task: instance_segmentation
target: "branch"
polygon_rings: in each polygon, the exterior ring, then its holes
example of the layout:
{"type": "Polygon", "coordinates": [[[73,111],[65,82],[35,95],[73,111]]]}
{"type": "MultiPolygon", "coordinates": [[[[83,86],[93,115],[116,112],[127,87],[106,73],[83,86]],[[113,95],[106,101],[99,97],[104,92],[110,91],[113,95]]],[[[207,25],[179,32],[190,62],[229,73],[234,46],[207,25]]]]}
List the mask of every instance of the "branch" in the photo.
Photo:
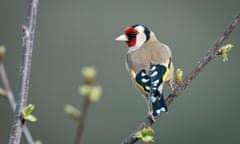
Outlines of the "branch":
{"type": "Polygon", "coordinates": [[[90,98],[89,100],[89,96],[85,96],[83,105],[82,114],[79,119],[78,124],[78,126],[75,138],[75,144],[80,144],[84,128],[85,124],[86,117],[88,112],[89,107],[91,103],[90,98]]]}
{"type": "Polygon", "coordinates": [[[22,133],[22,127],[24,127],[24,124],[21,119],[21,113],[22,109],[26,106],[28,97],[29,85],[30,76],[31,64],[32,54],[34,35],[35,31],[36,19],[37,14],[38,0],[29,0],[28,3],[27,19],[26,20],[27,25],[22,27],[23,29],[23,35],[22,56],[20,66],[19,76],[18,89],[18,99],[16,107],[16,109],[13,120],[13,123],[9,140],[9,144],[20,144],[21,137],[22,133]]]}
{"type": "Polygon", "coordinates": [[[79,90],[79,94],[85,97],[84,98],[82,109],[82,112],[80,116],[80,118],[78,112],[74,109],[76,108],[71,108],[66,111],[68,115],[69,115],[73,118],[78,118],[78,126],[76,134],[74,143],[76,144],[80,144],[81,142],[82,137],[84,128],[85,126],[85,122],[87,115],[89,109],[91,104],[96,102],[99,101],[100,98],[102,93],[102,89],[100,86],[94,85],[93,86],[93,81],[96,75],[96,71],[94,67],[84,67],[82,70],[82,74],[84,82],[84,84],[80,86],[79,90]]]}
{"type": "MultiPolygon", "coordinates": [[[[226,39],[237,25],[237,24],[240,20],[240,10],[234,17],[230,24],[228,25],[224,31],[216,40],[203,58],[196,64],[191,71],[186,77],[168,97],[167,96],[166,103],[168,107],[175,99],[176,99],[179,94],[185,90],[185,89],[190,83],[198,74],[204,67],[207,63],[208,63],[217,55],[217,51],[222,44],[225,39],[226,41],[226,39]]],[[[146,117],[139,127],[134,130],[127,138],[123,140],[121,144],[130,144],[134,143],[139,140],[135,137],[135,133],[140,130],[144,128],[146,126],[151,125],[154,123],[147,117],[146,117]]],[[[158,116],[158,117],[159,118],[161,115],[158,116]]]]}
{"type": "MultiPolygon", "coordinates": [[[[7,93],[7,98],[11,107],[13,111],[14,112],[16,108],[16,104],[15,97],[11,89],[10,85],[6,72],[4,65],[2,61],[0,61],[0,75],[3,81],[3,84],[5,89],[7,93]]],[[[24,134],[26,139],[28,143],[29,144],[34,144],[34,139],[33,139],[31,134],[28,128],[26,127],[28,126],[24,126],[23,129],[24,134]]]]}

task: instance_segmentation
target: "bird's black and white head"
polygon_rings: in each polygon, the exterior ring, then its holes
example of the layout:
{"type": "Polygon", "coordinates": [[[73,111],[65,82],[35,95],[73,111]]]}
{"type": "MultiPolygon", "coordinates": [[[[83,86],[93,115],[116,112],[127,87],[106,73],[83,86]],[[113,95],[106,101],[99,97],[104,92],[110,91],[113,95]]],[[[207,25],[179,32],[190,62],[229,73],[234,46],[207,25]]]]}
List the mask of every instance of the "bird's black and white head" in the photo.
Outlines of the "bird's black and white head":
{"type": "Polygon", "coordinates": [[[120,41],[125,41],[129,48],[129,51],[133,51],[139,48],[140,47],[150,39],[151,35],[153,35],[153,34],[150,29],[143,25],[139,24],[134,24],[136,25],[129,26],[124,29],[124,33],[115,39],[115,40],[120,41]]]}

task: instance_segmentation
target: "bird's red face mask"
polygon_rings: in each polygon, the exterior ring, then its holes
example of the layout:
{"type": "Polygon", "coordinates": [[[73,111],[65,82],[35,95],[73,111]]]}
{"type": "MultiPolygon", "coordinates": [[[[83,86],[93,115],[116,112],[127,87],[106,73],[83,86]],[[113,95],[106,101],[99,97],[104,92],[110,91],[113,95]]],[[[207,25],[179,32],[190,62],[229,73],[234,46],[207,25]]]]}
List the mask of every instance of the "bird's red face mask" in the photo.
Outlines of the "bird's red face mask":
{"type": "Polygon", "coordinates": [[[122,41],[126,42],[129,48],[130,48],[136,45],[137,40],[137,36],[138,32],[135,28],[131,27],[126,27],[128,28],[125,28],[124,32],[125,33],[116,38],[116,40],[121,41],[122,41]]]}

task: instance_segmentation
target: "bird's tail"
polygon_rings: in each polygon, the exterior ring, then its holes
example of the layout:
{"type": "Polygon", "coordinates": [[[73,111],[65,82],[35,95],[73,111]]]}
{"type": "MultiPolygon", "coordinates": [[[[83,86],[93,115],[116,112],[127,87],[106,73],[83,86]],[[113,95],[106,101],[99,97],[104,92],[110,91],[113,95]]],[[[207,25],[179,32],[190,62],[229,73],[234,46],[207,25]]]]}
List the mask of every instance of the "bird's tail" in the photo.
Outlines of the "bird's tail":
{"type": "Polygon", "coordinates": [[[138,87],[139,86],[142,89],[148,93],[148,99],[150,104],[151,102],[152,106],[152,110],[153,116],[156,116],[160,114],[160,112],[165,112],[167,111],[167,107],[162,93],[163,82],[163,78],[167,71],[167,67],[165,65],[157,64],[151,64],[150,62],[150,70],[148,74],[145,69],[142,70],[137,74],[135,79],[138,87]]]}
{"type": "Polygon", "coordinates": [[[167,111],[167,107],[165,103],[164,97],[162,92],[163,82],[163,78],[167,71],[167,67],[163,65],[157,64],[158,65],[150,64],[150,76],[149,74],[150,80],[150,89],[149,93],[150,97],[149,97],[151,101],[152,105],[153,116],[157,116],[158,115],[162,112],[166,112],[167,111]]]}
{"type": "Polygon", "coordinates": [[[157,94],[151,97],[152,107],[152,112],[154,117],[158,115],[162,112],[167,112],[168,110],[166,105],[165,102],[163,94],[162,95],[159,91],[156,93],[157,94]]]}

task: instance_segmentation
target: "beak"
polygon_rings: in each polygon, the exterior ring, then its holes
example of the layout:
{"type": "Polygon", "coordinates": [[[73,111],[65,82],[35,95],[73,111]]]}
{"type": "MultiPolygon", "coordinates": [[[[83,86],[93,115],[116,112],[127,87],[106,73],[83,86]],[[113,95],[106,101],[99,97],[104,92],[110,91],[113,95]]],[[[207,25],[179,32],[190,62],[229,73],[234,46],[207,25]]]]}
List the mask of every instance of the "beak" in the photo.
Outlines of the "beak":
{"type": "Polygon", "coordinates": [[[114,40],[121,41],[128,41],[128,37],[124,34],[123,34],[119,36],[114,40]]]}

